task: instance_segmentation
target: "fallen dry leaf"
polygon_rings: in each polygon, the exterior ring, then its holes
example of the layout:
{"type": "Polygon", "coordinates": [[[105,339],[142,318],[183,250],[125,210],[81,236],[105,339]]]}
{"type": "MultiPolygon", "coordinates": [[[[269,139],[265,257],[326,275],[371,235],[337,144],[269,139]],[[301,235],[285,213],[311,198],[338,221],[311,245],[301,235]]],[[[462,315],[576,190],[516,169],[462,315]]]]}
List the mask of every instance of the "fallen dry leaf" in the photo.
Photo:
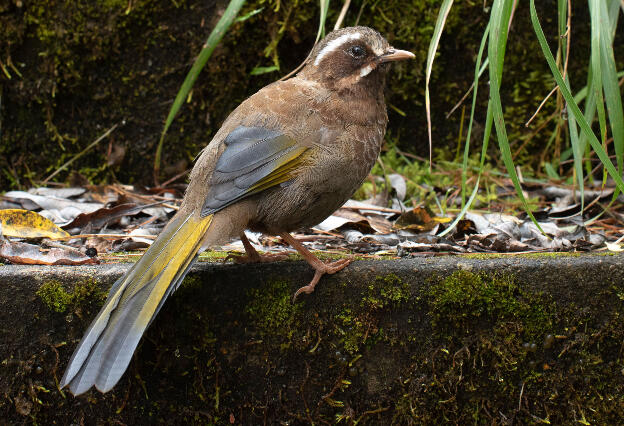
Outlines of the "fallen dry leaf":
{"type": "Polygon", "coordinates": [[[57,248],[43,249],[38,246],[20,242],[10,241],[2,237],[0,240],[0,258],[3,258],[15,264],[60,265],[71,265],[94,264],[100,263],[98,259],[86,256],[76,250],[57,248]]]}
{"type": "Polygon", "coordinates": [[[394,225],[394,229],[408,229],[420,231],[429,231],[441,223],[447,223],[451,221],[451,218],[438,217],[434,215],[429,208],[417,207],[409,211],[402,213],[394,225]]]}
{"type": "Polygon", "coordinates": [[[47,238],[54,239],[63,238],[69,236],[67,232],[57,226],[50,220],[33,211],[18,209],[6,209],[0,211],[0,221],[2,234],[6,236],[24,238],[47,238]]]}
{"type": "Polygon", "coordinates": [[[68,224],[61,227],[66,230],[72,230],[77,228],[82,229],[86,229],[91,232],[101,229],[109,223],[123,216],[130,215],[134,215],[139,213],[144,209],[150,206],[163,204],[160,202],[158,203],[154,203],[147,206],[144,205],[138,206],[132,203],[121,204],[111,208],[101,208],[93,212],[80,214],[74,218],[74,220],[68,224]]]}

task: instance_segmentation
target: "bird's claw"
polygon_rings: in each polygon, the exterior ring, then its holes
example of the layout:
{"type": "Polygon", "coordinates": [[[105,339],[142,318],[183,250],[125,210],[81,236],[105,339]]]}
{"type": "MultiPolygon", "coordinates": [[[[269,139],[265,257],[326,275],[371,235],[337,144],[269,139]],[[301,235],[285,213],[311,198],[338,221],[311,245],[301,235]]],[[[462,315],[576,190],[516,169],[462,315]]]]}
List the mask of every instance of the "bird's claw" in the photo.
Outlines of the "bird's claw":
{"type": "Polygon", "coordinates": [[[345,258],[332,262],[326,264],[322,262],[322,266],[315,267],[315,274],[312,280],[309,284],[298,289],[293,296],[292,302],[295,302],[299,294],[303,293],[310,294],[314,291],[316,285],[324,274],[332,274],[337,272],[343,269],[351,263],[353,259],[349,258],[345,258]]]}

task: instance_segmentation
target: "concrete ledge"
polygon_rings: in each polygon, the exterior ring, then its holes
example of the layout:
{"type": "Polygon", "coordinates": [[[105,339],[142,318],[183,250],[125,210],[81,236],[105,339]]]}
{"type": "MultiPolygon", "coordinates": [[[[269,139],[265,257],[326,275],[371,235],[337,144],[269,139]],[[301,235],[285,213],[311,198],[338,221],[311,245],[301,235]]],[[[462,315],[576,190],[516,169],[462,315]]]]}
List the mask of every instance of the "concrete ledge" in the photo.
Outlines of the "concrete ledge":
{"type": "Polygon", "coordinates": [[[148,330],[124,378],[111,393],[103,395],[94,391],[76,398],[56,388],[70,354],[99,307],[106,290],[129,267],[125,264],[76,267],[0,266],[0,417],[10,424],[32,422],[41,424],[100,423],[301,424],[311,423],[414,424],[438,422],[465,423],[528,423],[547,420],[556,425],[585,419],[591,424],[617,424],[624,416],[624,255],[592,255],[572,256],[563,254],[502,257],[437,257],[384,261],[357,261],[338,274],[323,278],[315,293],[290,303],[292,292],[312,278],[312,270],[302,262],[248,265],[197,264],[148,330]]]}

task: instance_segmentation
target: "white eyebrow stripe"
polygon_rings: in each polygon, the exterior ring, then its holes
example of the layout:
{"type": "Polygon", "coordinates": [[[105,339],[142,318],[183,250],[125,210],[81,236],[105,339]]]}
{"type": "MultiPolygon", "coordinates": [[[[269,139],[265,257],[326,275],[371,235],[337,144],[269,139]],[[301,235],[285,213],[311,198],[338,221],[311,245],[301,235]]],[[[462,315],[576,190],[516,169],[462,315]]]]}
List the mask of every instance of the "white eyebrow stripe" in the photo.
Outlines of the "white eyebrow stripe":
{"type": "Polygon", "coordinates": [[[358,32],[355,33],[345,34],[329,42],[319,53],[315,61],[313,62],[316,67],[324,57],[331,52],[335,50],[343,44],[351,40],[360,39],[362,35],[358,32]]]}

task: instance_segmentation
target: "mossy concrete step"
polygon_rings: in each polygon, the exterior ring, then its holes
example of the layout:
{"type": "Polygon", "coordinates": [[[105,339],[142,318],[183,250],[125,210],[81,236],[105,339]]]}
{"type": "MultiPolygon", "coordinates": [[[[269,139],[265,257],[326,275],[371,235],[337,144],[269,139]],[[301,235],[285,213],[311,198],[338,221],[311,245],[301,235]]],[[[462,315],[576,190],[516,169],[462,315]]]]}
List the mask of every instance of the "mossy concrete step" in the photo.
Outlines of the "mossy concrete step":
{"type": "Polygon", "coordinates": [[[75,267],[0,266],[0,418],[8,423],[69,424],[151,424],[157,422],[223,424],[305,424],[309,423],[378,424],[429,424],[433,422],[523,424],[547,420],[556,425],[582,421],[594,424],[619,424],[624,416],[624,255],[531,255],[507,257],[437,257],[379,261],[357,261],[340,273],[323,278],[316,292],[291,303],[292,293],[313,276],[309,267],[302,262],[248,265],[197,264],[147,332],[126,374],[112,392],[103,395],[95,391],[76,398],[56,387],[74,347],[95,314],[112,282],[129,268],[127,264],[75,267]]]}

